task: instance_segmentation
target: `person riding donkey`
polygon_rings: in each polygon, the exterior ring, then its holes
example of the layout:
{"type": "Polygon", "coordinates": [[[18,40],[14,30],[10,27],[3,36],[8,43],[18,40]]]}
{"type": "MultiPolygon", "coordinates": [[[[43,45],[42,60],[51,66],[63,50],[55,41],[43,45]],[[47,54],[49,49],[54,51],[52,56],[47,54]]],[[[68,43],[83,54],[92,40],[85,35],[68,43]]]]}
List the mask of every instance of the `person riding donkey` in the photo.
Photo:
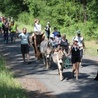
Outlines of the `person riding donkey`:
{"type": "Polygon", "coordinates": [[[58,32],[56,27],[54,27],[54,32],[50,35],[49,42],[53,48],[55,52],[57,48],[60,44],[61,42],[61,35],[59,31],[58,32]]]}
{"type": "Polygon", "coordinates": [[[65,34],[62,35],[61,44],[60,42],[61,47],[65,50],[66,53],[68,53],[69,47],[69,43],[67,39],[65,34]]]}
{"type": "MultiPolygon", "coordinates": [[[[34,43],[34,36],[43,34],[42,29],[42,25],[41,27],[40,20],[39,19],[35,19],[34,24],[34,33],[32,35],[32,40],[34,43]]],[[[43,38],[44,38],[44,37],[43,36],[43,38]]]]}
{"type": "Polygon", "coordinates": [[[31,37],[33,44],[32,44],[34,48],[35,54],[35,56],[39,59],[42,57],[40,52],[40,48],[38,47],[40,47],[40,43],[44,40],[45,37],[43,35],[45,34],[42,32],[41,23],[40,25],[40,20],[39,19],[35,19],[34,24],[34,32],[31,36],[31,37]]]}

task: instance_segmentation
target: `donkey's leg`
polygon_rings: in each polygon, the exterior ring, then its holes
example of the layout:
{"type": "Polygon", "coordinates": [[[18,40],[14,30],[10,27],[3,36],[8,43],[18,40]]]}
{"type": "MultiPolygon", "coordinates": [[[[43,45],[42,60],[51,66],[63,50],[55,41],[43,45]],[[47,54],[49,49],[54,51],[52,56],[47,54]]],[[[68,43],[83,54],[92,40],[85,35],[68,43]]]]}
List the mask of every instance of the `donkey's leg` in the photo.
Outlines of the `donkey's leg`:
{"type": "Polygon", "coordinates": [[[63,76],[63,66],[59,64],[58,63],[58,67],[60,79],[62,81],[64,77],[63,76]]]}

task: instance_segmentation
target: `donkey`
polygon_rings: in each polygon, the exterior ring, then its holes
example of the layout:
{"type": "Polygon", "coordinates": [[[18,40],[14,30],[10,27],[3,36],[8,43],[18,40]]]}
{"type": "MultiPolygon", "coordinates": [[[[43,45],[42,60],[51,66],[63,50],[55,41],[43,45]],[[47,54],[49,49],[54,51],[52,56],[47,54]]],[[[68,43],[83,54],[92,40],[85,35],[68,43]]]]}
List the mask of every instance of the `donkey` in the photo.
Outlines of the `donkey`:
{"type": "Polygon", "coordinates": [[[33,42],[33,44],[32,44],[34,49],[35,55],[35,56],[39,61],[42,57],[42,55],[40,51],[40,44],[44,39],[43,34],[38,34],[40,35],[34,34],[34,37],[31,38],[33,42]]]}
{"type": "Polygon", "coordinates": [[[44,64],[45,65],[47,69],[49,69],[51,65],[52,59],[51,57],[52,49],[50,45],[48,40],[46,39],[42,41],[40,45],[40,49],[42,56],[44,64]]]}
{"type": "Polygon", "coordinates": [[[66,56],[65,52],[64,51],[60,46],[59,49],[58,47],[56,53],[55,51],[52,57],[54,62],[57,64],[58,68],[58,73],[61,81],[64,79],[63,74],[64,64],[64,60],[66,56]]]}

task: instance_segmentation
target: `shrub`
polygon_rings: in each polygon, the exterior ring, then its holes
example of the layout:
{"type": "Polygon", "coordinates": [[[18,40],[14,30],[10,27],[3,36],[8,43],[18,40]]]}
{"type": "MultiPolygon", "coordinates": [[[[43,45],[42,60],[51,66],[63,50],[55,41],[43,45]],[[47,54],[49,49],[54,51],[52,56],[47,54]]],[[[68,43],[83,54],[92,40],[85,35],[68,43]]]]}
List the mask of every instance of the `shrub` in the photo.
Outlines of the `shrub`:
{"type": "Polygon", "coordinates": [[[24,12],[18,15],[18,21],[28,25],[32,25],[34,20],[34,17],[30,14],[26,12],[24,12]]]}

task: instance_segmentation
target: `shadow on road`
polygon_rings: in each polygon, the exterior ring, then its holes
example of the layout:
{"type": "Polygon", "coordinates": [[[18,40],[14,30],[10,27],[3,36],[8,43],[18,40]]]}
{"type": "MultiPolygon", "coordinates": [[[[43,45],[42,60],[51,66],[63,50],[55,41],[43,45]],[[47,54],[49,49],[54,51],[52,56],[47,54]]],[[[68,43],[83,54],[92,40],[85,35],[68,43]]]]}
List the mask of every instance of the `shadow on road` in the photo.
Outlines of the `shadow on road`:
{"type": "MultiPolygon", "coordinates": [[[[85,58],[83,60],[83,68],[84,68],[82,73],[80,72],[79,78],[81,79],[78,82],[73,79],[71,79],[71,71],[68,69],[64,69],[64,77],[68,77],[68,81],[64,80],[64,82],[60,82],[59,79],[54,77],[55,73],[57,76],[57,66],[54,64],[53,63],[50,69],[51,70],[46,70],[45,66],[43,65],[42,61],[37,61],[34,56],[34,53],[32,47],[30,50],[31,60],[31,64],[23,63],[20,50],[20,42],[18,41],[12,44],[7,44],[3,43],[3,45],[1,40],[0,45],[0,51],[8,62],[7,66],[11,69],[10,70],[14,72],[16,78],[17,77],[21,77],[31,75],[32,78],[32,75],[40,75],[40,76],[40,78],[43,78],[41,75],[47,75],[47,80],[48,78],[53,76],[52,81],[56,81],[57,85],[55,83],[54,87],[58,86],[58,89],[62,90],[63,92],[58,91],[60,92],[58,94],[54,94],[58,96],[57,98],[73,98],[74,95],[74,98],[97,98],[98,96],[98,82],[93,80],[94,77],[90,77],[90,76],[94,76],[98,67],[98,61],[85,58]],[[86,71],[89,71],[87,72],[84,70],[89,68],[91,68],[92,69],[86,71]],[[63,86],[66,84],[66,87],[63,86]],[[58,79],[58,81],[55,80],[58,79]],[[89,72],[89,74],[87,73],[89,72]],[[94,71],[91,71],[92,70],[94,71]],[[50,73],[51,72],[53,73],[50,73]],[[68,86],[69,85],[71,86],[68,86]]],[[[45,96],[45,98],[53,98],[55,97],[49,97],[47,94],[51,92],[47,92],[46,93],[42,93],[38,94],[42,96],[37,98],[44,98],[43,96],[45,96]]],[[[31,91],[30,90],[29,95],[35,94],[37,94],[40,92],[38,91],[31,91]]],[[[38,97],[34,97],[32,98],[36,98],[38,97]]],[[[52,85],[51,82],[50,84],[52,85]]],[[[33,95],[35,96],[37,95],[33,95]]]]}

